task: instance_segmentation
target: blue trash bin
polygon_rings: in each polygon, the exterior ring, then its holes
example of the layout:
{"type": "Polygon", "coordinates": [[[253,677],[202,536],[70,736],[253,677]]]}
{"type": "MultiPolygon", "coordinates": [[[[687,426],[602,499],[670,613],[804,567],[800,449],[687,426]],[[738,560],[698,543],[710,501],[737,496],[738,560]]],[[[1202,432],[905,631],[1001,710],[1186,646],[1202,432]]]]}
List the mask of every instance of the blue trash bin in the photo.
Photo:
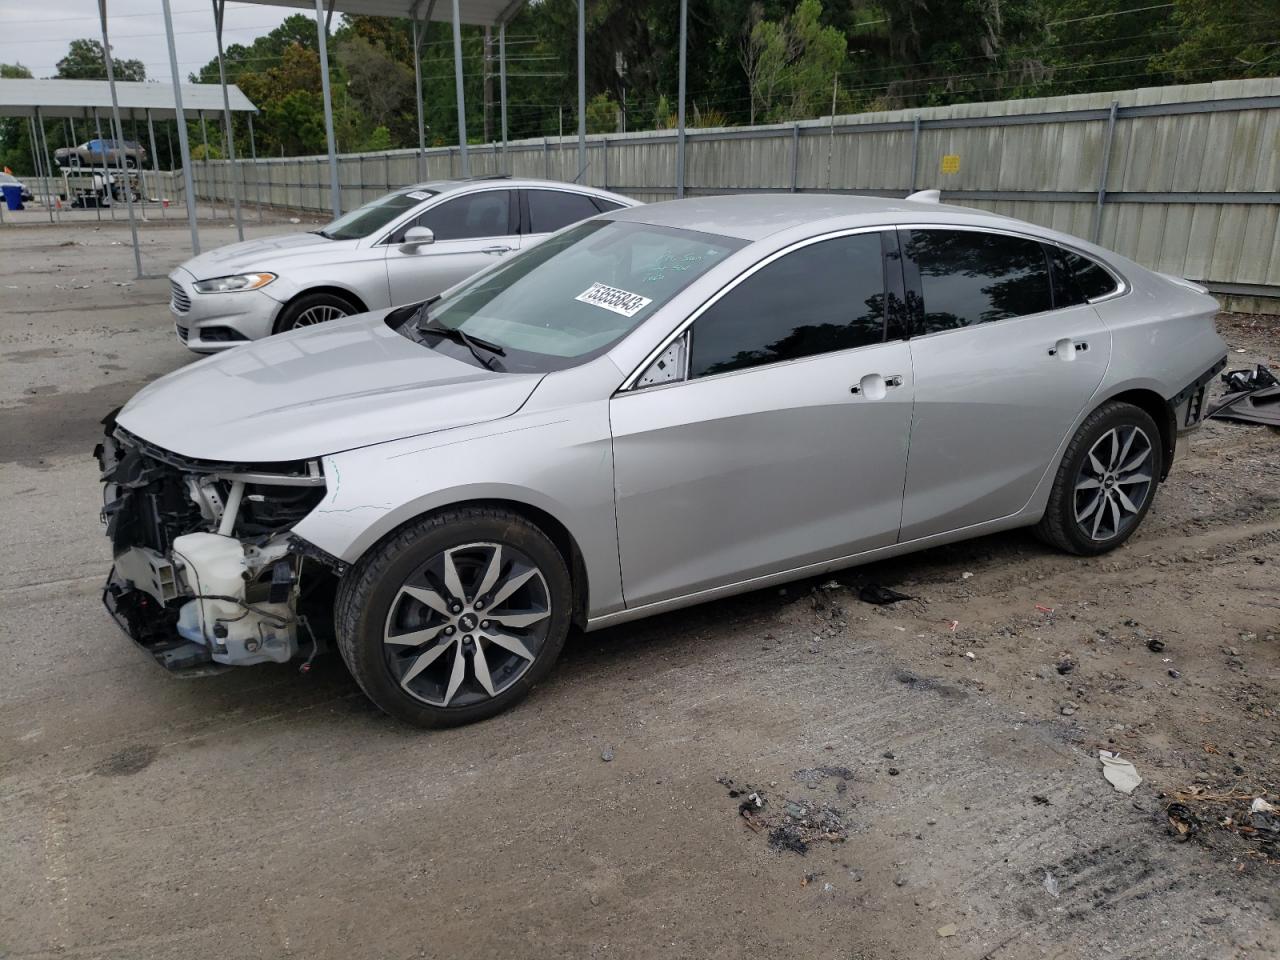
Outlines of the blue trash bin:
{"type": "Polygon", "coordinates": [[[4,201],[8,210],[13,211],[20,211],[24,209],[21,197],[21,186],[18,184],[6,184],[0,185],[3,192],[4,201]]]}

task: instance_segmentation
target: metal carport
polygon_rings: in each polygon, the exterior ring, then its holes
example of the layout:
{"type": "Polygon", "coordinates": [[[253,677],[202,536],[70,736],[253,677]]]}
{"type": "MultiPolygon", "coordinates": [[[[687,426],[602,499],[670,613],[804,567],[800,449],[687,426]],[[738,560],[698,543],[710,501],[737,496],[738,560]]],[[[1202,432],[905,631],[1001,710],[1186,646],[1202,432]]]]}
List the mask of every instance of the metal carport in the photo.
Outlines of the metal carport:
{"type": "MultiPolygon", "coordinates": [[[[64,118],[70,121],[84,120],[101,140],[100,111],[110,111],[112,135],[109,139],[124,140],[123,119],[148,121],[153,171],[157,162],[153,123],[155,119],[182,119],[184,105],[202,114],[206,111],[256,113],[257,109],[237,86],[223,88],[210,84],[181,84],[176,90],[172,85],[147,82],[116,82],[92,80],[39,79],[0,79],[0,115],[32,119],[34,163],[41,178],[52,178],[52,171],[46,169],[49,154],[47,143],[38,143],[43,137],[42,119],[64,118]]],[[[189,157],[184,150],[183,163],[188,214],[194,247],[199,247],[189,157]]],[[[126,200],[133,237],[135,259],[138,275],[143,276],[132,199],[126,190],[126,200]]],[[[185,123],[179,122],[179,135],[185,144],[185,123]]],[[[49,215],[52,223],[55,212],[50,204],[49,215]]]]}

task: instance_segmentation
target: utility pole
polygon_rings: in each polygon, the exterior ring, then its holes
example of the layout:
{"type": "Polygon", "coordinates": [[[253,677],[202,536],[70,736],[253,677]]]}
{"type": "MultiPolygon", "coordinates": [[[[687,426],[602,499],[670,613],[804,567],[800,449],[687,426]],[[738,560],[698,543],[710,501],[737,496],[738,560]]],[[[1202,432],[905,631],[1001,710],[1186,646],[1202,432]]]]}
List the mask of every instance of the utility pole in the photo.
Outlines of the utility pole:
{"type": "Polygon", "coordinates": [[[486,144],[492,142],[492,137],[493,73],[491,68],[492,56],[492,33],[490,25],[486,25],[484,29],[483,52],[483,139],[486,144]]]}

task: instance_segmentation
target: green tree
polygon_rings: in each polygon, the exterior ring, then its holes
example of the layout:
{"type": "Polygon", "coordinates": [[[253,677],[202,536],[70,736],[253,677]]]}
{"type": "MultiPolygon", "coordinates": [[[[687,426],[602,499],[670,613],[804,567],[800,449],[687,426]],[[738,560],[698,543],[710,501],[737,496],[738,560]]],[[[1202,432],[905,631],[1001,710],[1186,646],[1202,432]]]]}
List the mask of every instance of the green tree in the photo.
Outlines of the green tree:
{"type": "MultiPolygon", "coordinates": [[[[57,77],[65,79],[107,79],[104,50],[100,41],[92,39],[77,39],[70,42],[68,53],[57,64],[57,77]]],[[[145,67],[141,61],[133,59],[113,59],[113,71],[115,79],[121,81],[142,81],[146,79],[145,67]]]]}
{"type": "Polygon", "coordinates": [[[1152,71],[1166,73],[1177,82],[1200,82],[1238,77],[1274,76],[1280,69],[1280,5],[1274,0],[1237,0],[1229,5],[1216,0],[1178,0],[1171,20],[1178,34],[1178,43],[1152,59],[1152,71]]]}
{"type": "Polygon", "coordinates": [[[588,102],[586,111],[587,123],[587,132],[593,134],[613,133],[617,131],[620,106],[608,93],[603,92],[596,95],[588,102]]]}

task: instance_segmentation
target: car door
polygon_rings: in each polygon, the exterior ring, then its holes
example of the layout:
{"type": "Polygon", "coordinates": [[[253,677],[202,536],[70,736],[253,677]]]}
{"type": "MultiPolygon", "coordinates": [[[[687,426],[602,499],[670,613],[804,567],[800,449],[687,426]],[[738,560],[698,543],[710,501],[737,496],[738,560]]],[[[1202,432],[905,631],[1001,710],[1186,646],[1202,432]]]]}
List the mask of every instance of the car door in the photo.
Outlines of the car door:
{"type": "Polygon", "coordinates": [[[913,304],[913,334],[910,344],[916,387],[901,534],[903,542],[1013,515],[1026,505],[1066,434],[1099,385],[1110,358],[1111,336],[1093,308],[1064,284],[1055,289],[1051,267],[1052,248],[1034,238],[987,230],[930,228],[900,231],[908,296],[913,304]]]}
{"type": "Polygon", "coordinates": [[[411,221],[400,226],[385,242],[385,260],[390,301],[394,306],[430,298],[492,263],[495,259],[519,249],[518,214],[514,191],[509,189],[486,189],[444,198],[411,221]],[[404,244],[406,231],[413,226],[427,227],[434,232],[434,242],[417,246],[404,244]]]}
{"type": "Polygon", "coordinates": [[[880,233],[861,232],[814,240],[769,258],[700,310],[689,328],[659,354],[634,388],[619,392],[611,401],[618,535],[626,604],[632,607],[787,570],[894,543],[898,532],[912,398],[909,346],[900,339],[886,340],[886,286],[880,233]]]}
{"type": "Polygon", "coordinates": [[[564,227],[620,206],[613,202],[595,198],[587,194],[565,189],[529,188],[521,191],[524,208],[523,246],[531,246],[564,227]]]}

